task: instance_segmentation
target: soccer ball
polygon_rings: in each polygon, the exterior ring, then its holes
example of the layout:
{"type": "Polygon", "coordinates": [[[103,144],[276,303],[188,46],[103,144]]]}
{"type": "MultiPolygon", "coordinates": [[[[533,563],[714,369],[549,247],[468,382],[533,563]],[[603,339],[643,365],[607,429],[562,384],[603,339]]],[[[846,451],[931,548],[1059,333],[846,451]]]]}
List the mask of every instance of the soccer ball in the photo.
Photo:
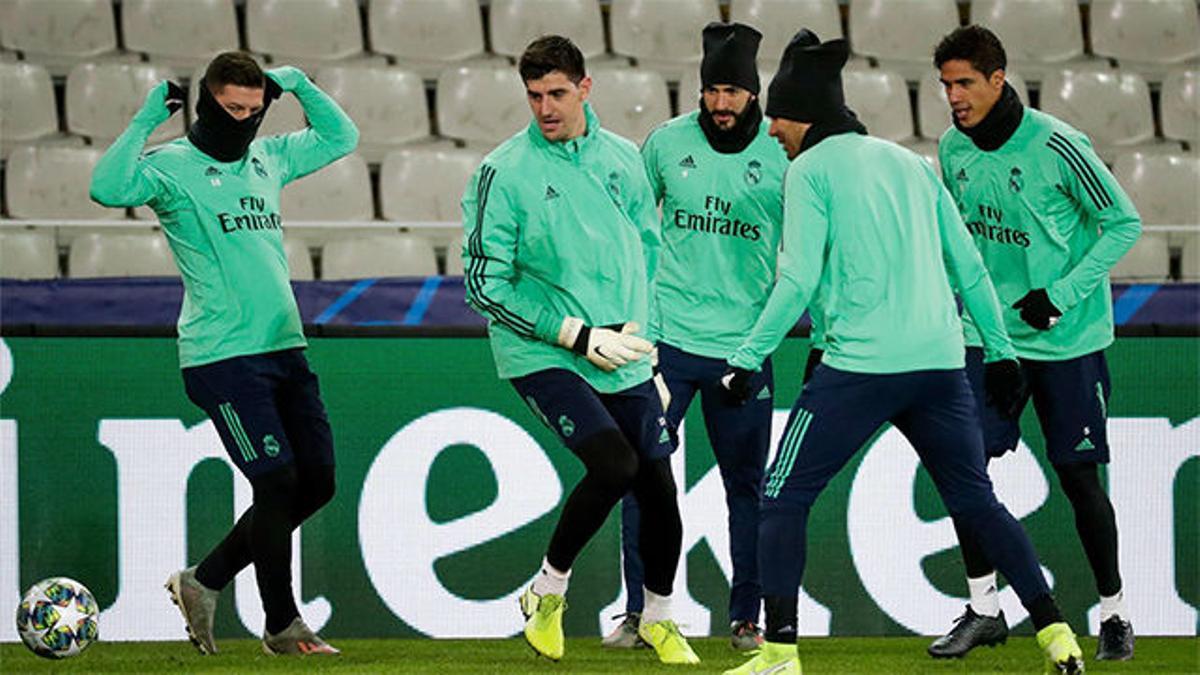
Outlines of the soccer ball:
{"type": "Polygon", "coordinates": [[[66,577],[52,577],[36,583],[25,593],[16,613],[16,625],[20,636],[25,645],[38,656],[54,659],[66,658],[78,655],[98,639],[97,604],[92,594],[82,583],[66,577]]]}

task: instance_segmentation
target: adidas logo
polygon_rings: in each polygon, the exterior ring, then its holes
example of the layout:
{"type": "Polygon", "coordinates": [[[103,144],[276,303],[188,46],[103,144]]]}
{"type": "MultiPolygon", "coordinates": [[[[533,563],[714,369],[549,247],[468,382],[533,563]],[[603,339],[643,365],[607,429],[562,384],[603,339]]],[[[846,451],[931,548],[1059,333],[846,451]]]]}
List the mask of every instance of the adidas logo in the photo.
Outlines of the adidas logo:
{"type": "Polygon", "coordinates": [[[668,431],[664,428],[661,432],[658,441],[659,444],[666,443],[670,443],[670,437],[668,431]]]}
{"type": "Polygon", "coordinates": [[[764,386],[757,396],[757,400],[766,400],[771,398],[771,392],[768,386],[764,386]]]}
{"type": "Polygon", "coordinates": [[[1089,438],[1085,437],[1075,448],[1075,451],[1083,451],[1094,450],[1095,448],[1092,442],[1089,438]]]}
{"type": "Polygon", "coordinates": [[[688,155],[679,162],[679,166],[685,168],[696,168],[696,164],[694,158],[690,155],[688,155]]]}
{"type": "Polygon", "coordinates": [[[222,173],[217,167],[209,166],[205,172],[205,176],[211,177],[212,176],[218,176],[222,173]]]}
{"type": "Polygon", "coordinates": [[[969,180],[966,172],[965,169],[960,169],[956,176],[956,180],[959,181],[965,182],[969,180]]]}
{"type": "Polygon", "coordinates": [[[545,196],[545,200],[557,199],[560,195],[552,186],[548,185],[546,189],[545,196]]]}

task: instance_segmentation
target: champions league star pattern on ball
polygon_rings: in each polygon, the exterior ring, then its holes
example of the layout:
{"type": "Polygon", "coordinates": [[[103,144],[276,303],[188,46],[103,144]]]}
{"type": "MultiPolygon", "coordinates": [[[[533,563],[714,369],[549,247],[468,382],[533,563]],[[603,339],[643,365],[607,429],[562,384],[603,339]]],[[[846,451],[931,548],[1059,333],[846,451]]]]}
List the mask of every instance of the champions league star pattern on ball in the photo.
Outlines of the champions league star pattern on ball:
{"type": "Polygon", "coordinates": [[[58,659],[76,656],[88,648],[99,636],[97,617],[98,606],[92,594],[83,584],[67,577],[56,577],[43,580],[33,585],[25,594],[17,609],[16,622],[19,635],[26,646],[37,655],[47,658],[58,659]]]}

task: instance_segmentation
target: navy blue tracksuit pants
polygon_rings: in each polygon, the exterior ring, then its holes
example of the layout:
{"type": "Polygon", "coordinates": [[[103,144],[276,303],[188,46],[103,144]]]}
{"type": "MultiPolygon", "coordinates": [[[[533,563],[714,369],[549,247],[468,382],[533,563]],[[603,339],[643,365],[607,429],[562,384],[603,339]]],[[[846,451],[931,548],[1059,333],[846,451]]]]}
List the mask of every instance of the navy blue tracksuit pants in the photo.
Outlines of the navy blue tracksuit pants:
{"type": "Polygon", "coordinates": [[[1006,577],[1025,606],[1049,592],[1031,543],[1022,527],[996,498],[987,471],[976,405],[964,370],[935,370],[890,374],[851,373],[820,365],[795,404],[781,439],[779,450],[766,476],[759,541],[759,561],[764,596],[793,597],[798,594],[806,559],[806,525],[810,507],[829,481],[884,423],[892,423],[915,448],[950,514],[974,531],[989,560],[1006,577]]]}
{"type": "MultiPolygon", "coordinates": [[[[744,405],[730,405],[718,381],[728,366],[724,360],[698,356],[659,342],[659,368],[671,392],[671,402],[666,414],[669,428],[676,432],[695,396],[699,393],[706,428],[724,485],[729,516],[730,549],[733,571],[730,594],[729,617],[731,622],[742,620],[758,622],[761,600],[757,558],[760,502],[764,467],[769,447],[774,385],[770,359],[766,361],[752,381],[752,398],[744,405]]],[[[640,515],[636,501],[630,493],[622,501],[622,544],[627,595],[626,612],[640,612],[644,607],[642,562],[638,549],[640,515]]]]}

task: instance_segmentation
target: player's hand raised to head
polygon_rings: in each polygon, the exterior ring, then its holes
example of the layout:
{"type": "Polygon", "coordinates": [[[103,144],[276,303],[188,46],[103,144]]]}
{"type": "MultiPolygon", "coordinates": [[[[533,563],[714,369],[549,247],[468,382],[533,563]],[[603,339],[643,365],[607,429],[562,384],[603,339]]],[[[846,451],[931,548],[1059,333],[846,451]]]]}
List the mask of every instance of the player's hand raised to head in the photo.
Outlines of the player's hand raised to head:
{"type": "Polygon", "coordinates": [[[184,91],[179,85],[172,81],[164,80],[150,90],[142,107],[136,115],[135,120],[139,123],[154,128],[163,123],[184,106],[186,99],[184,91]]]}

